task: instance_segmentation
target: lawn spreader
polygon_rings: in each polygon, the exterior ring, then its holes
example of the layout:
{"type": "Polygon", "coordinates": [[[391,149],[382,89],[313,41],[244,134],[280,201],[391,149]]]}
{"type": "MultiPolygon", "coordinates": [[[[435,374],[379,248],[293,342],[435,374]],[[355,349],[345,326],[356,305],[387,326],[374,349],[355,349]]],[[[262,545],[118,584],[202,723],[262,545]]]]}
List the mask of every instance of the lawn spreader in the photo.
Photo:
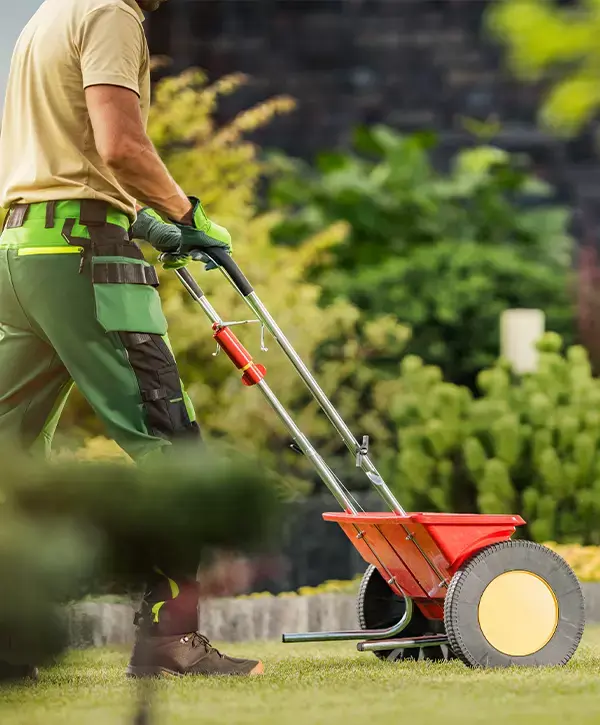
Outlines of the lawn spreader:
{"type": "MultiPolygon", "coordinates": [[[[358,630],[283,634],[283,642],[303,642],[357,640],[357,649],[387,660],[427,659],[436,660],[458,658],[471,667],[549,666],[566,664],[577,650],[584,628],[584,602],[580,584],[568,564],[549,548],[524,540],[510,540],[518,527],[526,524],[521,516],[441,513],[406,513],[371,461],[367,436],[358,442],[231,257],[219,249],[200,257],[217,265],[254,313],[255,319],[236,322],[223,321],[186,267],[175,271],[182,283],[210,320],[218,349],[223,351],[241,373],[244,386],[257,386],[291,435],[294,449],[307,456],[343,511],[323,514],[324,520],[338,523],[368,565],[358,593],[358,630]],[[385,513],[365,512],[302,432],[267,384],[265,367],[256,363],[231,330],[234,325],[256,321],[273,336],[375,489],[391,510],[385,513]]],[[[265,348],[261,331],[261,349],[265,348]]]]}

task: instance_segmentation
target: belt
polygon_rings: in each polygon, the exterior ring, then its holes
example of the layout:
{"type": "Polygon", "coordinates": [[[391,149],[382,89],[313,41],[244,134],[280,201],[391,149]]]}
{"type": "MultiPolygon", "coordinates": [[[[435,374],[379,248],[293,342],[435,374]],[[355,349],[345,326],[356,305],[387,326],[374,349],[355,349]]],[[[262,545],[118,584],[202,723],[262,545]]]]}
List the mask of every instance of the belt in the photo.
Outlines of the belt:
{"type": "Polygon", "coordinates": [[[60,254],[76,253],[81,250],[68,243],[63,234],[47,234],[43,237],[44,231],[60,226],[62,232],[67,225],[70,235],[75,224],[82,226],[77,237],[90,235],[88,227],[96,227],[106,224],[117,226],[128,232],[131,225],[128,215],[111,206],[107,202],[99,200],[65,200],[23,204],[15,204],[10,207],[4,225],[5,232],[22,228],[33,222],[40,231],[40,235],[31,235],[31,238],[5,234],[5,239],[0,241],[0,248],[17,248],[22,255],[47,253],[60,254]],[[42,229],[37,225],[43,221],[42,229]],[[60,220],[63,224],[57,225],[60,220]]]}

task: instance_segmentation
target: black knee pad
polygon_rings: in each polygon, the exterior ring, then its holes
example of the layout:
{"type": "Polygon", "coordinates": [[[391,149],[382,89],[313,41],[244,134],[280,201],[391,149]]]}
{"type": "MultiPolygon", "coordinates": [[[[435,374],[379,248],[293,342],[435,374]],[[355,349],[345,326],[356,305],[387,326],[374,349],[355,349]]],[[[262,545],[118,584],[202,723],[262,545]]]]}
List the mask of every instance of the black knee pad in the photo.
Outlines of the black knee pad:
{"type": "Polygon", "coordinates": [[[146,413],[148,427],[151,434],[168,440],[200,438],[200,431],[196,421],[191,421],[186,407],[180,378],[175,358],[163,338],[159,335],[143,333],[126,333],[118,333],[127,351],[130,364],[135,373],[146,413]]]}

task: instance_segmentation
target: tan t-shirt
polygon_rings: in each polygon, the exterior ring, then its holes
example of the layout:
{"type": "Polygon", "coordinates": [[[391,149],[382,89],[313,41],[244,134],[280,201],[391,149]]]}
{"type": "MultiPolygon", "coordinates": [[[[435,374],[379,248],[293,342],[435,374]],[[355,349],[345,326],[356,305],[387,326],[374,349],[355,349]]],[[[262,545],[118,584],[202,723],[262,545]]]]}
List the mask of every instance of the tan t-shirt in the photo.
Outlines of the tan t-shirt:
{"type": "Polygon", "coordinates": [[[135,217],[135,200],[123,189],[97,152],[83,90],[88,86],[104,84],[126,87],[139,94],[143,117],[147,121],[150,97],[149,52],[142,25],[144,17],[135,0],[46,0],[24,29],[17,43],[11,65],[0,135],[0,206],[7,207],[14,203],[88,198],[105,200],[135,217]]]}

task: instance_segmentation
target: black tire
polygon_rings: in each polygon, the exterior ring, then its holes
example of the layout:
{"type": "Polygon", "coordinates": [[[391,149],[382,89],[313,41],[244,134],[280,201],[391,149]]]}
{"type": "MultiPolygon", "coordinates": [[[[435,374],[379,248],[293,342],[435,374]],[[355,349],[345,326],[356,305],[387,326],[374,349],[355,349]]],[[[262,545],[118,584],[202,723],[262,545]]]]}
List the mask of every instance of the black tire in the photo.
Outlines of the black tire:
{"type": "Polygon", "coordinates": [[[545,666],[564,665],[570,660],[579,645],[585,625],[584,600],[578,580],[568,564],[558,555],[546,547],[527,541],[507,541],[485,547],[462,565],[451,580],[446,597],[444,619],[450,645],[457,657],[470,667],[545,666]]]}
{"type": "MultiPolygon", "coordinates": [[[[361,581],[357,599],[358,618],[361,629],[381,629],[390,627],[401,619],[405,610],[405,599],[394,592],[374,566],[370,565],[365,572],[361,581]]],[[[430,647],[387,650],[374,652],[379,659],[391,661],[422,660],[450,660],[454,657],[446,645],[430,647]]],[[[444,622],[427,619],[415,605],[411,622],[398,637],[412,637],[430,634],[444,634],[444,622]]]]}

